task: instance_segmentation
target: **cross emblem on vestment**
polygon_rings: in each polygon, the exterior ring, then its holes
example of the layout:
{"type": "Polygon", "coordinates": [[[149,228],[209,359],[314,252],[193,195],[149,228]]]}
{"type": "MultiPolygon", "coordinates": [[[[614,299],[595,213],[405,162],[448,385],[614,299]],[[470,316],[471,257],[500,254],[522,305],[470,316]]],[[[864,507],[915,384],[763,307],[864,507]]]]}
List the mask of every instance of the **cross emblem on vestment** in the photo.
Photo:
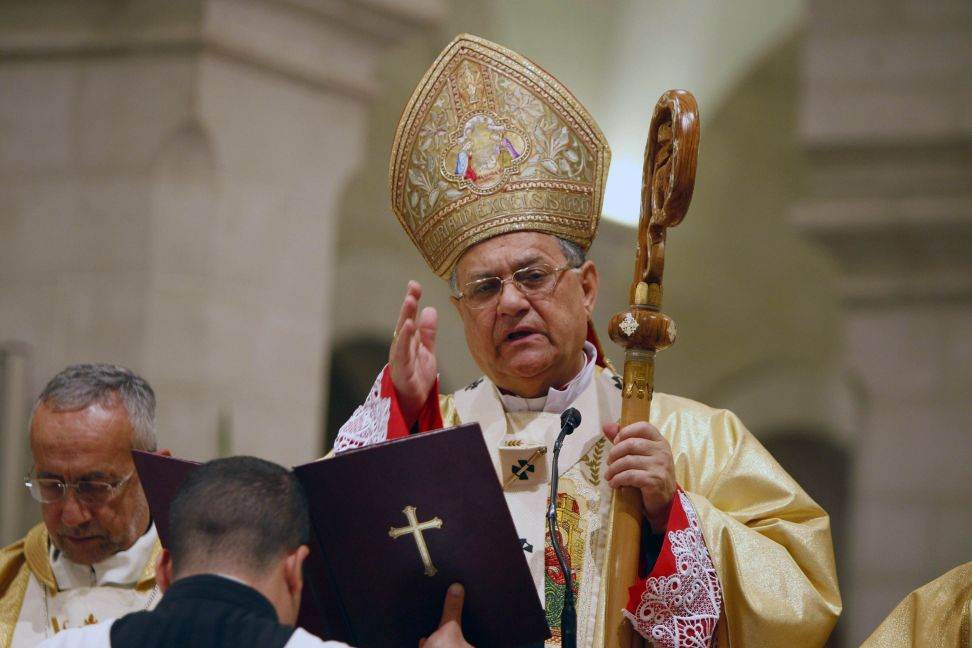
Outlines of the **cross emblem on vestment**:
{"type": "Polygon", "coordinates": [[[424,573],[431,577],[438,572],[432,562],[428,548],[423,535],[423,531],[442,528],[443,524],[442,520],[437,517],[425,522],[418,522],[415,506],[406,506],[403,510],[409,524],[404,527],[390,527],[388,534],[393,539],[412,533],[417,546],[425,569],[424,573]]]}
{"type": "Polygon", "coordinates": [[[531,463],[524,459],[520,459],[517,464],[512,466],[512,472],[519,480],[526,480],[530,477],[526,473],[535,471],[535,466],[531,463]]]}
{"type": "Polygon", "coordinates": [[[511,466],[512,470],[512,474],[507,478],[503,484],[503,488],[505,489],[517,480],[528,480],[529,476],[526,472],[535,472],[534,462],[542,455],[546,455],[547,449],[545,446],[537,449],[528,459],[524,460],[520,459],[517,463],[511,466]]]}

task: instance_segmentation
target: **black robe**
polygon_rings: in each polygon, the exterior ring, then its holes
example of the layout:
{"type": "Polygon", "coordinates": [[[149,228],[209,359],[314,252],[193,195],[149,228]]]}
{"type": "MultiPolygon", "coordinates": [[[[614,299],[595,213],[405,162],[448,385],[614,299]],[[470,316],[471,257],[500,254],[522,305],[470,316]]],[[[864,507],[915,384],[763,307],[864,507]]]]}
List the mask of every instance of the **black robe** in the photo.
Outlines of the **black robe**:
{"type": "Polygon", "coordinates": [[[112,625],[110,633],[112,648],[208,647],[243,648],[251,647],[281,648],[286,645],[295,631],[293,627],[280,624],[275,610],[269,601],[253,588],[230,579],[214,575],[198,575],[181,579],[173,583],[154,610],[126,615],[112,625]]]}

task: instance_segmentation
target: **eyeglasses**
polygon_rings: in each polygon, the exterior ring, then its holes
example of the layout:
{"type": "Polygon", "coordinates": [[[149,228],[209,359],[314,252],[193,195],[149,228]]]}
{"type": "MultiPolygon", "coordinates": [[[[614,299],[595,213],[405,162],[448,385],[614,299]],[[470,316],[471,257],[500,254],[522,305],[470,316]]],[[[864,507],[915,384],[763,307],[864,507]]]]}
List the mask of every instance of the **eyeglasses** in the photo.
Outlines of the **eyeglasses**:
{"type": "Polygon", "coordinates": [[[468,307],[472,309],[480,309],[494,305],[498,300],[506,283],[513,283],[522,294],[527,297],[541,297],[550,293],[557,284],[557,280],[562,272],[576,268],[566,265],[555,268],[546,264],[538,264],[516,270],[509,278],[489,277],[474,280],[463,285],[460,292],[454,296],[458,299],[465,299],[468,307]]]}
{"type": "Polygon", "coordinates": [[[51,503],[59,501],[66,497],[68,490],[74,490],[77,499],[86,505],[95,506],[102,505],[114,497],[124,484],[129,481],[135,472],[134,468],[128,475],[114,482],[110,482],[95,480],[82,480],[66,482],[57,478],[46,478],[29,475],[25,477],[24,483],[33,498],[42,503],[51,503]]]}

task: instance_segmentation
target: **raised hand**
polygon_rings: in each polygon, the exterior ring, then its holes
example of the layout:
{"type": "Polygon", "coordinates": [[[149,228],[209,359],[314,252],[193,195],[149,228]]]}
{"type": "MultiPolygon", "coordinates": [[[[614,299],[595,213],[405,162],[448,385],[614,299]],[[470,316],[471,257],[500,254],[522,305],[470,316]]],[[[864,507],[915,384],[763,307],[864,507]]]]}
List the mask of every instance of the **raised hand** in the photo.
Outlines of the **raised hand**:
{"type": "Polygon", "coordinates": [[[389,354],[391,376],[405,422],[410,426],[415,422],[422,407],[428,398],[437,376],[437,362],[435,352],[435,345],[437,330],[437,313],[434,307],[424,307],[419,315],[418,307],[422,292],[420,284],[415,281],[409,281],[389,354]]]}
{"type": "Polygon", "coordinates": [[[673,457],[670,445],[655,427],[646,422],[637,422],[620,429],[617,423],[605,423],[603,430],[605,435],[614,445],[607,456],[608,467],[605,477],[612,488],[630,486],[639,489],[647,518],[655,535],[666,530],[668,511],[676,490],[676,483],[673,457]]]}

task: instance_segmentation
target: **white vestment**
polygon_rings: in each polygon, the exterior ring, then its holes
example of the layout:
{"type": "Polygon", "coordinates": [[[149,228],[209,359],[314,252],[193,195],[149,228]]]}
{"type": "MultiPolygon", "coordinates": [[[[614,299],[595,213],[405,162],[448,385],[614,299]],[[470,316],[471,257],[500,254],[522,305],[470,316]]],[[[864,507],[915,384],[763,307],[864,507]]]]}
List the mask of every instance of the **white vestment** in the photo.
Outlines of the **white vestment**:
{"type": "Polygon", "coordinates": [[[143,576],[147,564],[151,561],[159,539],[154,524],[129,548],[93,565],[82,565],[72,562],[51,543],[49,560],[58,588],[54,593],[31,573],[10,648],[32,648],[42,641],[66,629],[93,625],[107,619],[114,619],[130,612],[151,609],[160,597],[158,589],[137,590],[135,586],[143,576]]]}

